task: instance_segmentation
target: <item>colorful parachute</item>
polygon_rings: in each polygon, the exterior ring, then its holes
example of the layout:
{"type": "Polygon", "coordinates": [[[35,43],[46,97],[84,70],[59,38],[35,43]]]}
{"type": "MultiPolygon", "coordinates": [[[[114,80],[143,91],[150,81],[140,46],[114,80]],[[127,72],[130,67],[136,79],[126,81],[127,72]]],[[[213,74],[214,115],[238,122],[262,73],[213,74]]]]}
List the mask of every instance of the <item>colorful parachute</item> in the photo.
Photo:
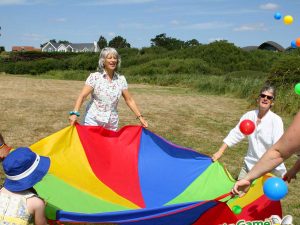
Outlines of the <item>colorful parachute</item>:
{"type": "Polygon", "coordinates": [[[210,157],[187,148],[177,146],[150,131],[139,126],[126,126],[116,132],[107,130],[101,127],[84,126],[78,125],[70,126],[41,140],[31,146],[32,150],[40,154],[51,158],[51,165],[48,173],[42,181],[35,186],[38,194],[47,201],[46,213],[48,218],[54,221],[81,223],[108,223],[142,225],[162,225],[213,224],[233,223],[241,219],[263,219],[273,215],[282,216],[280,202],[269,201],[263,194],[262,189],[263,178],[257,180],[249,192],[242,198],[233,198],[227,197],[233,185],[234,181],[224,167],[218,162],[213,163],[210,157]],[[230,209],[237,205],[243,208],[242,213],[235,215],[230,209]]]}

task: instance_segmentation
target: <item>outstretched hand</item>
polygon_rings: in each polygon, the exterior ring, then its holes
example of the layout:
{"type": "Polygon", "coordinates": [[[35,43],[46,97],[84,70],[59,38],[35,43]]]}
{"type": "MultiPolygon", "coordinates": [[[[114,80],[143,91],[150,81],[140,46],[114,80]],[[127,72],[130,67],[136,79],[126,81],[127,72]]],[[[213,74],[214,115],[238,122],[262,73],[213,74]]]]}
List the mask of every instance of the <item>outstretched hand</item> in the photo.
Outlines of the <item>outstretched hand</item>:
{"type": "Polygon", "coordinates": [[[70,115],[69,117],[69,121],[71,126],[75,125],[75,124],[77,120],[77,116],[75,115],[70,115]]]}
{"type": "Polygon", "coordinates": [[[215,153],[214,153],[212,157],[213,162],[214,161],[217,161],[222,155],[223,153],[219,151],[215,153]]]}
{"type": "Polygon", "coordinates": [[[237,181],[234,185],[231,192],[236,195],[240,195],[238,196],[241,197],[246,194],[246,193],[249,189],[251,184],[251,182],[245,179],[240,179],[242,180],[237,181]]]}
{"type": "Polygon", "coordinates": [[[148,127],[148,122],[143,118],[145,117],[140,116],[142,117],[139,117],[140,122],[143,127],[146,128],[148,127]]]}

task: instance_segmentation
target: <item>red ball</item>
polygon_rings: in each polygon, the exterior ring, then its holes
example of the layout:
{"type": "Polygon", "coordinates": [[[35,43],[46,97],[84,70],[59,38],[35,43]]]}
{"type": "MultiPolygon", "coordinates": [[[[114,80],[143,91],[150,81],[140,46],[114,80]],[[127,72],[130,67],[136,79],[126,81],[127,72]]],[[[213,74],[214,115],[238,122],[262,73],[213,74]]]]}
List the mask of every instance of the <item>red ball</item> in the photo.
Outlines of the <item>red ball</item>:
{"type": "Polygon", "coordinates": [[[255,125],[253,121],[246,119],[241,122],[239,127],[241,132],[245,135],[249,135],[253,133],[255,129],[255,125]]]}

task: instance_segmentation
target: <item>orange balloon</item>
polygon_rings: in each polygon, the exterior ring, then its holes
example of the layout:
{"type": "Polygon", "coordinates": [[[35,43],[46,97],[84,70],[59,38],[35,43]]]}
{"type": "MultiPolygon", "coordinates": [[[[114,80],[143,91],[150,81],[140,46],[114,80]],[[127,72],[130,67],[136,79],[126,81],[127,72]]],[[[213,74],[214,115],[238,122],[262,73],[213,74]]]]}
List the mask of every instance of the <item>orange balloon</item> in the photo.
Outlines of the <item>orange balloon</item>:
{"type": "Polygon", "coordinates": [[[300,47],[300,37],[296,39],[296,46],[299,47],[300,47]]]}

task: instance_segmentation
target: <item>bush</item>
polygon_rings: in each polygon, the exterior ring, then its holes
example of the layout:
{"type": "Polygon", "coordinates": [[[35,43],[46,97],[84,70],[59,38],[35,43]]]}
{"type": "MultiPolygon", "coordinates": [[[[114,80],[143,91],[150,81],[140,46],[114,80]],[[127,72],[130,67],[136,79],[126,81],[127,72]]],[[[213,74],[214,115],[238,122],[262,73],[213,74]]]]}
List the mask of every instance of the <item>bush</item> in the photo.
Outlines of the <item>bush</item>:
{"type": "Polygon", "coordinates": [[[98,65],[98,61],[99,57],[98,54],[92,53],[87,53],[83,54],[80,54],[73,57],[67,60],[67,61],[69,65],[69,69],[76,70],[84,70],[93,71],[97,69],[98,65]]]}
{"type": "Polygon", "coordinates": [[[272,67],[270,71],[270,74],[267,79],[268,82],[276,86],[285,86],[285,85],[289,86],[292,84],[298,83],[300,80],[300,65],[299,60],[300,62],[300,56],[298,55],[295,56],[291,55],[285,55],[285,56],[275,62],[272,67]]]}

